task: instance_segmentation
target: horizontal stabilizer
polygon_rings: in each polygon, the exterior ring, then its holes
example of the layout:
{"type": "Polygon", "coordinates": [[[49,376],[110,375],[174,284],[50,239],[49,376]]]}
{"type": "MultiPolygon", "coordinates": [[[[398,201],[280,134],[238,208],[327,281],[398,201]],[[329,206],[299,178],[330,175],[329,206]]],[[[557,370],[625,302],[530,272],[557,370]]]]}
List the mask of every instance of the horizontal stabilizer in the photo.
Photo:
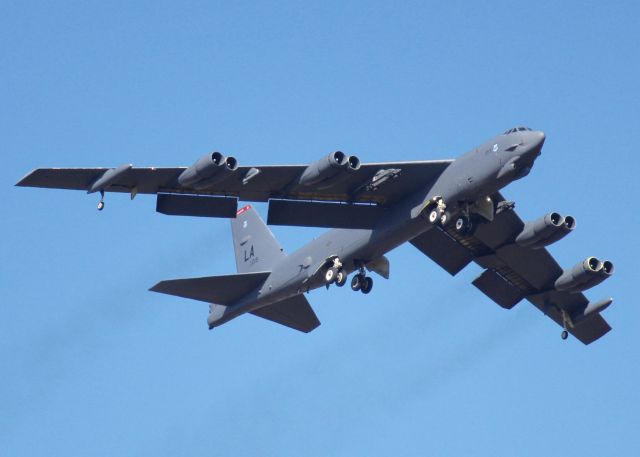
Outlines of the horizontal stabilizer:
{"type": "Polygon", "coordinates": [[[298,295],[288,299],[256,310],[250,313],[260,317],[303,332],[307,333],[318,327],[320,323],[315,313],[306,298],[302,295],[298,295]]]}
{"type": "Polygon", "coordinates": [[[158,193],[157,198],[156,211],[163,214],[174,215],[204,217],[212,217],[235,218],[237,209],[237,199],[234,197],[222,197],[197,195],[158,193]]]}
{"type": "Polygon", "coordinates": [[[386,212],[382,207],[376,205],[297,201],[287,200],[270,200],[267,224],[272,225],[281,225],[332,228],[363,229],[373,228],[386,212]]]}
{"type": "Polygon", "coordinates": [[[169,280],[162,281],[158,283],[150,289],[151,291],[173,295],[205,302],[226,305],[232,305],[252,291],[259,287],[267,278],[271,272],[257,272],[255,273],[247,273],[227,275],[192,278],[169,280]]]}

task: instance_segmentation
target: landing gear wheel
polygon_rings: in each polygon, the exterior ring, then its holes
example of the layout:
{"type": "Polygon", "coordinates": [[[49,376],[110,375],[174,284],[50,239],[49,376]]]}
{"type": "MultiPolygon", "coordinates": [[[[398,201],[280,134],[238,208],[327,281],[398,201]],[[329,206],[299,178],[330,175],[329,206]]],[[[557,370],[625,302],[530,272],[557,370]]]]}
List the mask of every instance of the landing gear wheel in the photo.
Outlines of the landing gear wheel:
{"type": "Polygon", "coordinates": [[[473,229],[473,223],[468,217],[463,215],[457,218],[455,224],[455,228],[458,233],[465,235],[471,234],[473,229]]]}
{"type": "Polygon", "coordinates": [[[325,278],[325,283],[328,285],[332,283],[336,280],[337,270],[335,267],[333,267],[326,270],[324,280],[325,278]]]}
{"type": "Polygon", "coordinates": [[[435,208],[431,210],[429,214],[428,219],[430,223],[435,224],[438,220],[440,216],[440,213],[438,209],[436,208],[435,208]]]}
{"type": "Polygon", "coordinates": [[[360,274],[356,274],[352,279],[351,284],[351,289],[354,291],[360,291],[364,283],[365,278],[364,276],[360,274]]]}
{"type": "Polygon", "coordinates": [[[340,287],[344,286],[347,280],[347,275],[345,271],[341,269],[336,273],[335,278],[335,282],[336,286],[340,287]]]}
{"type": "Polygon", "coordinates": [[[361,292],[364,294],[368,294],[372,289],[373,285],[373,281],[371,277],[365,277],[361,287],[361,292]]]}
{"type": "Polygon", "coordinates": [[[566,340],[568,337],[568,332],[567,330],[563,330],[561,334],[561,338],[562,340],[566,340]]]}
{"type": "Polygon", "coordinates": [[[445,211],[440,216],[440,225],[444,227],[448,222],[450,218],[450,217],[449,213],[445,211]]]}

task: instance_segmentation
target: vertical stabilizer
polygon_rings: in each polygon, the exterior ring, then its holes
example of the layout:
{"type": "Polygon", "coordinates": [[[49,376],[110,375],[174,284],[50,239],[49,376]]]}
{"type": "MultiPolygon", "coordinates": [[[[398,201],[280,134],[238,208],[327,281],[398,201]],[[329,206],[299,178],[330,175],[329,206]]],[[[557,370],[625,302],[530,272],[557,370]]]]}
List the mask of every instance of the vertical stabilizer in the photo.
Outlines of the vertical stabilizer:
{"type": "Polygon", "coordinates": [[[244,273],[266,271],[270,271],[275,263],[285,256],[284,251],[267,226],[255,210],[249,205],[239,209],[235,219],[231,219],[232,234],[236,259],[237,272],[244,273]]]}

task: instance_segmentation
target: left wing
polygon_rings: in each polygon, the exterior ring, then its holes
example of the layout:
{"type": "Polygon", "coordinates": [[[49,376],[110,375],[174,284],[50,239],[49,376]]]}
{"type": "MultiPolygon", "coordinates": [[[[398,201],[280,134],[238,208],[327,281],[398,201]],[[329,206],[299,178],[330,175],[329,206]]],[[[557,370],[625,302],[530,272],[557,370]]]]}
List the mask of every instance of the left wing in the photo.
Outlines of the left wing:
{"type": "MultiPolygon", "coordinates": [[[[572,293],[555,290],[554,282],[564,271],[546,249],[533,249],[519,246],[513,241],[522,230],[524,223],[513,210],[505,210],[496,215],[493,221],[480,224],[473,235],[465,236],[458,233],[452,228],[445,229],[433,228],[410,242],[451,274],[455,275],[472,261],[484,268],[484,272],[472,282],[475,286],[500,306],[509,309],[522,300],[526,299],[585,344],[589,344],[607,333],[611,328],[598,312],[588,312],[589,301],[583,293],[572,293]]],[[[496,204],[505,200],[499,193],[491,197],[496,204]]],[[[598,309],[602,311],[612,300],[605,300],[598,309]]]]}
{"type": "Polygon", "coordinates": [[[452,161],[447,159],[432,161],[392,162],[362,164],[357,170],[347,173],[328,185],[302,185],[297,181],[309,166],[299,165],[238,167],[210,184],[196,188],[179,184],[178,178],[188,167],[160,168],[141,168],[124,165],[115,169],[103,168],[41,168],[32,171],[16,184],[17,186],[82,190],[90,192],[98,191],[131,193],[132,197],[138,194],[187,194],[197,196],[218,196],[249,201],[267,201],[271,199],[312,200],[353,203],[374,203],[385,205],[397,200],[436,179],[452,161]]]}

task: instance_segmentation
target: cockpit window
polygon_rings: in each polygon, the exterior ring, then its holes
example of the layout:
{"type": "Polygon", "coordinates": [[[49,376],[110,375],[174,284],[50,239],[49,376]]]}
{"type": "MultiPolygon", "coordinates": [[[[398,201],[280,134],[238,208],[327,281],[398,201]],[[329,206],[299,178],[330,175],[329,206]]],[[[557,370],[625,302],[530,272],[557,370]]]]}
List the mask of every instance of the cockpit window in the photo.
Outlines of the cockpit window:
{"type": "Polygon", "coordinates": [[[527,127],[521,126],[519,127],[512,128],[503,133],[505,134],[503,135],[508,135],[515,132],[522,131],[532,131],[532,129],[527,127]]]}

